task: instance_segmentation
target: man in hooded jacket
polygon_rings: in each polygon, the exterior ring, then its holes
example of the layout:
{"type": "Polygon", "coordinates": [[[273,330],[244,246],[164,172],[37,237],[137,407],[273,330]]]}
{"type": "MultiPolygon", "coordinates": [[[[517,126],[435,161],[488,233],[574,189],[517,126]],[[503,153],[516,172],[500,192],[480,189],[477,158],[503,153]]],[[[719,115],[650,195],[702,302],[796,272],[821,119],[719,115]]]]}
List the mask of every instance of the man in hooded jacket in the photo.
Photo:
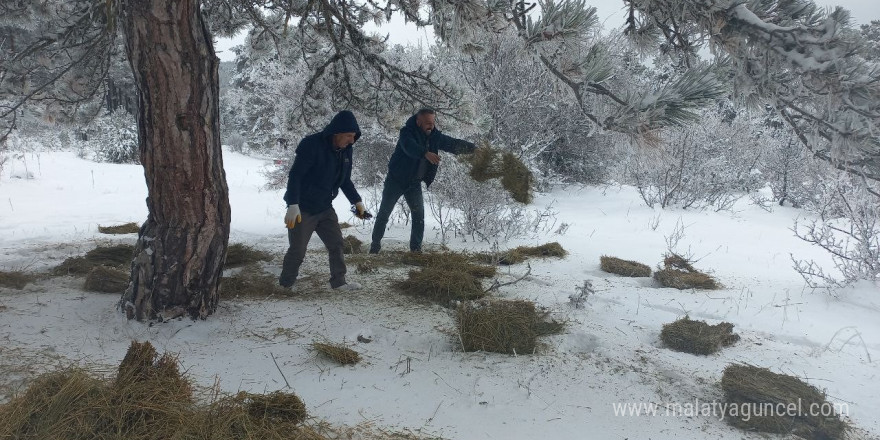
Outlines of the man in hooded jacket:
{"type": "Polygon", "coordinates": [[[426,187],[430,186],[436,175],[440,161],[439,151],[443,151],[455,154],[472,153],[476,147],[473,143],[451,137],[440,132],[435,126],[435,110],[424,108],[409,118],[401,129],[396,147],[389,161],[389,170],[384,183],[382,198],[373,231],[370,253],[374,254],[379,252],[387,223],[397,201],[403,196],[411,213],[412,223],[410,242],[410,251],[421,252],[424,231],[424,203],[421,182],[425,182],[426,187]]]}
{"type": "Polygon", "coordinates": [[[340,188],[351,204],[355,205],[355,215],[361,218],[369,218],[370,214],[366,210],[351,180],[352,162],[352,144],[359,139],[361,133],[355,117],[351,111],[339,111],[323,131],[304,137],[297,147],[295,159],[290,171],[284,200],[288,206],[284,221],[288,229],[289,248],[284,258],[279,282],[281,286],[289,288],[294,285],[312,233],[316,232],[328,250],[331,288],[353,291],[361,288],[360,284],[346,281],[346,268],[343,255],[343,237],[336,213],[331,204],[340,188]]]}

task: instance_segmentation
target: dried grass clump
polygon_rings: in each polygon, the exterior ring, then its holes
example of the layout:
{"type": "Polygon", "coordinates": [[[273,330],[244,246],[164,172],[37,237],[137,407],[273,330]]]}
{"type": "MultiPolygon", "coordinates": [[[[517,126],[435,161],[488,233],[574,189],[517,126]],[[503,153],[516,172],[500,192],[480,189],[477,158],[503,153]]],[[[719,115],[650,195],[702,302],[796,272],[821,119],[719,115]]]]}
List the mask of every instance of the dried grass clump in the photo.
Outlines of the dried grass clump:
{"type": "Polygon", "coordinates": [[[497,253],[488,253],[478,254],[478,259],[483,262],[491,264],[509,265],[518,264],[524,262],[530,258],[537,257],[554,257],[563,258],[568,254],[558,242],[552,242],[537,246],[521,246],[505,251],[497,253]]]}
{"type": "Polygon", "coordinates": [[[305,407],[296,395],[277,392],[265,396],[244,393],[234,396],[222,396],[215,389],[207,402],[195,399],[192,384],[179,371],[176,360],[168,355],[158,356],[151,344],[134,342],[120,365],[115,378],[99,378],[79,369],[69,369],[47,374],[36,379],[26,391],[0,407],[0,438],[71,440],[98,439],[117,439],[136,440],[209,438],[213,440],[249,440],[322,439],[326,438],[310,428],[301,425],[306,416],[305,407]]]}
{"type": "Polygon", "coordinates": [[[515,201],[525,204],[530,203],[532,199],[531,188],[533,177],[527,166],[515,154],[494,149],[487,145],[475,150],[473,154],[463,155],[462,160],[470,166],[470,175],[473,180],[480,182],[484,182],[491,179],[500,179],[502,187],[506,190],[515,201]]]}
{"type": "Polygon", "coordinates": [[[0,287],[4,287],[21,290],[29,283],[34,281],[38,278],[36,276],[22,271],[0,271],[0,287]]]}
{"type": "Polygon", "coordinates": [[[686,258],[680,256],[675,254],[669,254],[664,259],[664,269],[655,272],[654,277],[661,285],[682,290],[687,289],[706,289],[711,290],[720,289],[721,285],[710,276],[695,269],[686,258]]]}
{"type": "Polygon", "coordinates": [[[84,290],[93,292],[110,293],[121,293],[125,291],[129,284],[130,274],[124,271],[104,266],[95,266],[87,275],[84,284],[84,290]]]}
{"type": "Polygon", "coordinates": [[[731,345],[739,340],[740,336],[732,332],[734,325],[728,322],[723,322],[712,326],[703,321],[695,321],[686,316],[676,321],[663,326],[660,337],[663,342],[671,349],[699,355],[707,355],[718,351],[723,347],[731,345]]]}
{"type": "Polygon", "coordinates": [[[408,279],[394,282],[392,286],[405,294],[428,300],[444,306],[449,307],[453,301],[463,301],[480,298],[485,296],[480,280],[467,272],[456,270],[448,270],[432,267],[426,267],[422,269],[410,271],[408,279]]]}
{"type": "Polygon", "coordinates": [[[274,295],[283,296],[291,296],[291,290],[280,286],[276,277],[263,271],[261,268],[255,265],[251,265],[244,268],[236,275],[222,277],[220,283],[220,294],[221,298],[245,297],[250,298],[263,298],[270,297],[274,295]]]}
{"type": "Polygon", "coordinates": [[[473,258],[463,253],[449,252],[408,252],[400,255],[400,261],[404,264],[442,270],[452,272],[463,272],[477,278],[489,278],[495,275],[497,271],[495,267],[472,263],[473,258]]]}
{"type": "Polygon", "coordinates": [[[827,401],[823,392],[793,376],[774,373],[765,368],[741,364],[733,364],[724,369],[721,381],[721,387],[728,405],[725,418],[730,425],[746,430],[784,434],[792,434],[808,440],[834,440],[844,438],[849,426],[836,414],[825,417],[811,414],[810,408],[824,408],[830,413],[833,406],[827,401]],[[797,414],[787,414],[787,408],[798,408],[797,414]]]}
{"type": "Polygon", "coordinates": [[[53,270],[53,274],[58,275],[87,275],[95,266],[106,266],[123,269],[129,266],[134,256],[134,246],[121,244],[110,246],[99,246],[87,252],[84,256],[68,258],[53,270]]]}
{"type": "Polygon", "coordinates": [[[322,355],[342,365],[349,365],[358,363],[361,359],[359,353],[343,345],[339,344],[313,342],[312,344],[312,348],[322,355]]]}
{"type": "Polygon", "coordinates": [[[339,225],[340,229],[345,229],[350,228],[354,225],[352,225],[346,222],[340,222],[339,225]]]}
{"type": "Polygon", "coordinates": [[[140,227],[137,223],[131,222],[120,225],[112,226],[98,226],[99,233],[116,235],[125,234],[139,233],[140,227]]]}
{"type": "Polygon", "coordinates": [[[533,353],[535,349],[537,336],[536,325],[539,321],[539,316],[533,302],[520,300],[486,300],[480,301],[464,302],[457,307],[457,324],[462,346],[465,351],[484,351],[500,353],[517,354],[533,353]]]}
{"type": "Polygon", "coordinates": [[[607,256],[600,256],[600,267],[603,271],[616,274],[627,277],[651,277],[651,268],[644,264],[635,261],[625,260],[619,258],[607,256]]]}
{"type": "Polygon", "coordinates": [[[378,271],[378,264],[368,261],[364,261],[356,265],[356,269],[357,273],[362,274],[369,274],[374,273],[378,271]]]}
{"type": "Polygon", "coordinates": [[[236,243],[228,246],[226,259],[224,267],[230,268],[243,266],[261,261],[270,261],[273,256],[269,253],[241,243],[236,243]]]}
{"type": "Polygon", "coordinates": [[[361,249],[363,242],[359,239],[352,235],[347,235],[343,240],[343,254],[356,254],[361,253],[361,249]]]}

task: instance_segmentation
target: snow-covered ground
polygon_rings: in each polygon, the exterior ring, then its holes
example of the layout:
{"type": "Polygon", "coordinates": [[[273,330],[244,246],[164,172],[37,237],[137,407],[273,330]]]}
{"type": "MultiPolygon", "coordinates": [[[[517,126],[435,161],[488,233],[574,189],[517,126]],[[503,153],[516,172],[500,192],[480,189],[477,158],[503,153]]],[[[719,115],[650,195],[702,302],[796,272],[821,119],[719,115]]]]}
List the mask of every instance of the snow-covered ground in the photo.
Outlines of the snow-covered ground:
{"type": "MultiPolygon", "coordinates": [[[[615,404],[677,404],[721,401],[719,382],[724,366],[740,361],[800,377],[826,391],[833,402],[846,405],[850,421],[860,430],[853,438],[878,438],[880,428],[880,288],[869,284],[838,293],[838,298],[808,290],[792,267],[790,254],[831,267],[829,256],[794,237],[790,229],[801,211],[776,207],[772,213],[744,204],[734,213],[655,210],[643,206],[632,188],[563,188],[535,198],[538,208],[551,204],[558,212],[557,225],[570,225],[562,236],[551,232],[501,246],[559,241],[570,253],[566,259],[532,260],[532,274],[520,283],[502,288],[499,297],[532,299],[568,323],[564,334],[544,338],[539,353],[518,356],[461,352],[454,337],[454,322],[447,309],[413,302],[388,287],[390,280],[404,276],[402,270],[380,270],[377,274],[359,275],[350,267],[350,279],[366,284],[363,291],[345,294],[325,289],[309,290],[294,298],[259,301],[224,301],[215,315],[200,323],[185,319],[157,325],[127,321],[115,308],[118,296],[83,292],[79,280],[67,277],[40,280],[21,291],[0,288],[0,366],[38,354],[108,367],[119,362],[132,339],[151,341],[158,349],[179,353],[181,363],[196,381],[209,386],[217,378],[225,391],[271,391],[290,388],[304,399],[312,415],[336,424],[353,425],[366,422],[385,427],[415,430],[454,439],[492,438],[703,439],[765,438],[733,428],[713,416],[615,415],[615,404]],[[684,229],[677,249],[700,259],[695,265],[714,274],[726,288],[716,291],[683,291],[659,288],[649,279],[622,278],[599,271],[599,256],[610,255],[657,265],[667,249],[667,238],[684,229]],[[743,340],[713,356],[697,356],[666,350],[658,340],[661,326],[685,315],[714,324],[721,320],[734,323],[743,340]],[[352,367],[337,366],[316,357],[307,345],[322,340],[351,343],[366,359],[352,367]],[[591,280],[597,292],[583,309],[572,309],[568,298],[584,280],[591,280]],[[373,340],[369,343],[355,342],[360,334],[373,340]]],[[[135,242],[135,235],[116,237],[99,234],[96,227],[146,219],[145,190],[142,167],[92,163],[65,152],[26,154],[8,161],[0,177],[0,269],[46,270],[105,241],[135,242]]],[[[231,242],[247,243],[279,255],[266,269],[277,274],[286,244],[282,191],[261,191],[265,161],[229,153],[224,156],[232,208],[231,242]]],[[[320,282],[327,278],[326,254],[315,236],[301,276],[320,282]]],[[[368,243],[370,225],[351,218],[342,196],[336,206],[341,219],[359,226],[346,230],[368,243]]],[[[386,237],[386,248],[404,248],[410,228],[396,224],[386,237]]],[[[524,274],[524,264],[502,269],[502,282],[524,274]]],[[[487,244],[452,240],[452,249],[485,249],[487,244]]],[[[439,243],[429,218],[426,242],[439,243]]]]}

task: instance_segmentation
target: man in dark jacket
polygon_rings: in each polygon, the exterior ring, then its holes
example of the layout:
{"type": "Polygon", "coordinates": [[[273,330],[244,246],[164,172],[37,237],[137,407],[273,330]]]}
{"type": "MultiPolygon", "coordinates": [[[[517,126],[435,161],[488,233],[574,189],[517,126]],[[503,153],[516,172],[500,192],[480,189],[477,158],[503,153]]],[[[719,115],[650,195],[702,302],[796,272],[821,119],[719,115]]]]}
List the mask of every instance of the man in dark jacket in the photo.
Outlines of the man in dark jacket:
{"type": "Polygon", "coordinates": [[[373,231],[370,253],[378,253],[381,248],[381,240],[384,235],[387,222],[397,201],[403,196],[411,212],[412,218],[412,225],[410,241],[410,250],[414,252],[421,251],[424,229],[424,205],[421,182],[425,182],[427,188],[432,183],[437,172],[440,161],[439,151],[445,151],[453,154],[470,153],[476,148],[473,143],[450,137],[440,132],[435,125],[435,112],[431,109],[423,108],[409,118],[401,129],[396,148],[389,161],[389,170],[384,183],[382,198],[373,231]]]}
{"type": "Polygon", "coordinates": [[[337,216],[331,204],[340,189],[355,207],[355,213],[361,219],[369,216],[351,180],[352,162],[352,151],[350,147],[361,135],[355,116],[349,111],[340,111],[322,131],[305,137],[298,145],[294,162],[290,171],[284,199],[288,207],[284,220],[288,230],[289,248],[284,258],[279,282],[282,287],[292,287],[297,277],[312,233],[316,232],[329,252],[330,284],[333,289],[354,290],[362,288],[359,284],[346,282],[346,268],[343,255],[343,239],[337,216]]]}

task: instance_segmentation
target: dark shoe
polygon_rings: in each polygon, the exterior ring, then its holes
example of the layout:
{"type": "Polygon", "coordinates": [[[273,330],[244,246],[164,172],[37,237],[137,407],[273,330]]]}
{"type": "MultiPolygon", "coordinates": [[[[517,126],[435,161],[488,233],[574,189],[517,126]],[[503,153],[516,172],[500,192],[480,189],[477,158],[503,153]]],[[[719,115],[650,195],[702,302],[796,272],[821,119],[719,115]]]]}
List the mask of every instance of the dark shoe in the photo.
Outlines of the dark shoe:
{"type": "Polygon", "coordinates": [[[381,247],[378,245],[371,244],[369,251],[369,254],[378,254],[380,250],[381,247]]]}

